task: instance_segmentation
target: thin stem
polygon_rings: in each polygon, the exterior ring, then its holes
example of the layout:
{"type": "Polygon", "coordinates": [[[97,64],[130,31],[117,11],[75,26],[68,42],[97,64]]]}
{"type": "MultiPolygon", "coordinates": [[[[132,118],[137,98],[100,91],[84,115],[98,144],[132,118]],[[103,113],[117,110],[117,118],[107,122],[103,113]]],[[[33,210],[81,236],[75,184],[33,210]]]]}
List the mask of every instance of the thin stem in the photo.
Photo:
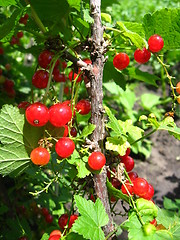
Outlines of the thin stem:
{"type": "Polygon", "coordinates": [[[59,100],[61,103],[63,99],[64,89],[64,82],[61,82],[60,85],[59,96],[59,100]]]}
{"type": "Polygon", "coordinates": [[[120,35],[123,31],[110,27],[107,27],[106,25],[105,30],[107,30],[114,31],[120,33],[120,35]]]}
{"type": "Polygon", "coordinates": [[[138,142],[143,140],[151,135],[155,132],[157,131],[157,129],[153,129],[152,131],[142,137],[131,143],[129,144],[132,145],[138,142]]]}
{"type": "Polygon", "coordinates": [[[44,26],[42,22],[38,16],[36,12],[29,1],[30,0],[24,0],[28,6],[29,4],[31,8],[31,10],[32,16],[38,26],[43,33],[46,33],[47,32],[45,27],[44,26]]]}

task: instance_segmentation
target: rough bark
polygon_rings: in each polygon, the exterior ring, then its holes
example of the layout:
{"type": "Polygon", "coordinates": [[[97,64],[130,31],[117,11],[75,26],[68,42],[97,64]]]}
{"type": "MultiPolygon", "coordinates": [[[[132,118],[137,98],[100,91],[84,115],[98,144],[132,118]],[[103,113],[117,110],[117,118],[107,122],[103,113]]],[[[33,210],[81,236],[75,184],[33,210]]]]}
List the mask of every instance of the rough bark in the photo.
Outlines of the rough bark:
{"type": "MultiPolygon", "coordinates": [[[[105,46],[103,38],[103,28],[101,22],[101,0],[90,0],[91,15],[94,20],[92,27],[92,34],[91,38],[92,44],[91,56],[93,67],[91,74],[90,88],[91,106],[91,111],[92,116],[90,121],[97,126],[93,133],[91,139],[92,143],[91,143],[94,151],[103,151],[103,142],[105,129],[104,126],[104,112],[102,103],[103,99],[103,91],[102,87],[103,71],[105,60],[104,54],[105,50],[105,46]]],[[[104,228],[105,235],[107,235],[114,230],[114,228],[111,214],[106,183],[106,176],[107,178],[106,168],[104,167],[101,173],[94,175],[94,185],[97,196],[102,202],[109,217],[109,222],[104,228]]]]}

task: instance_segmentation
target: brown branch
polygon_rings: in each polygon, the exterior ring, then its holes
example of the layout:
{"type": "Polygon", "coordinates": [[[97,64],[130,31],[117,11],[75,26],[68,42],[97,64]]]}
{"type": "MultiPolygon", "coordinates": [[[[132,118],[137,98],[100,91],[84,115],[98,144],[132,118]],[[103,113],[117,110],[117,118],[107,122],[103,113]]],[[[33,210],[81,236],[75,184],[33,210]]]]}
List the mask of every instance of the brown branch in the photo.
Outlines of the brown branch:
{"type": "MultiPolygon", "coordinates": [[[[101,22],[101,0],[90,0],[91,15],[94,20],[92,27],[92,47],[91,56],[93,67],[90,78],[90,82],[91,86],[90,88],[91,104],[91,122],[97,126],[93,133],[91,138],[92,142],[92,146],[94,146],[94,151],[103,151],[103,144],[105,128],[104,125],[104,111],[102,103],[103,99],[103,91],[102,87],[103,71],[105,60],[104,54],[105,50],[105,46],[103,36],[103,28],[101,22]]],[[[104,228],[104,232],[106,236],[111,232],[115,231],[114,230],[113,222],[110,209],[108,194],[106,184],[106,180],[107,174],[105,166],[101,173],[94,175],[94,185],[96,193],[102,202],[109,217],[109,222],[104,228]]]]}

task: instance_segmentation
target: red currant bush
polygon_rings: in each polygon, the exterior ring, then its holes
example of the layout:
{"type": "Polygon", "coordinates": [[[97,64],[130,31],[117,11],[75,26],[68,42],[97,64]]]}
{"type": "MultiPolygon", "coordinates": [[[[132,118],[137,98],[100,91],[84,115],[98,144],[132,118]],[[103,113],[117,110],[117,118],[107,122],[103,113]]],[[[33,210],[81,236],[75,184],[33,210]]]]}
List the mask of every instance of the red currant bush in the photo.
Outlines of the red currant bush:
{"type": "Polygon", "coordinates": [[[63,137],[59,139],[55,146],[56,153],[62,158],[67,158],[71,155],[72,155],[73,152],[75,148],[75,145],[73,141],[67,137],[63,137]]]}
{"type": "Polygon", "coordinates": [[[72,116],[72,112],[70,106],[66,105],[68,104],[60,103],[58,103],[54,105],[49,108],[49,120],[52,125],[56,127],[60,127],[65,125],[71,120],[72,116]]]}
{"type": "Polygon", "coordinates": [[[91,110],[91,105],[89,101],[84,99],[80,100],[76,105],[76,108],[78,112],[82,115],[84,115],[88,114],[91,110]]]}
{"type": "Polygon", "coordinates": [[[120,162],[124,163],[126,171],[129,172],[134,168],[134,159],[132,157],[128,156],[126,158],[122,158],[124,159],[120,162]]]}
{"type": "Polygon", "coordinates": [[[149,60],[151,56],[151,52],[149,52],[145,47],[141,50],[142,49],[137,49],[134,53],[134,57],[135,61],[141,64],[143,64],[149,61],[149,60]]]}
{"type": "Polygon", "coordinates": [[[113,62],[114,67],[118,69],[118,70],[122,70],[126,68],[129,64],[130,60],[128,55],[125,53],[120,53],[118,54],[114,57],[113,62]]]}
{"type": "Polygon", "coordinates": [[[139,195],[137,196],[143,197],[146,193],[148,191],[149,185],[147,181],[145,179],[141,178],[136,178],[133,182],[133,190],[134,194],[139,195]]]}
{"type": "Polygon", "coordinates": [[[156,34],[155,34],[151,36],[148,41],[149,49],[151,52],[158,52],[163,48],[164,44],[163,38],[160,36],[156,34]]]}
{"type": "Polygon", "coordinates": [[[104,154],[103,154],[100,152],[95,152],[91,153],[91,154],[88,159],[88,163],[89,167],[93,170],[99,170],[104,166],[106,162],[106,158],[105,158],[104,154]]]}
{"type": "Polygon", "coordinates": [[[27,108],[25,113],[27,121],[33,126],[39,127],[43,126],[48,122],[49,118],[49,114],[48,109],[44,104],[38,102],[33,104],[32,104],[27,108]]]}
{"type": "Polygon", "coordinates": [[[43,89],[47,87],[49,77],[49,73],[47,71],[43,70],[39,70],[35,72],[32,78],[32,83],[36,88],[43,89]]]}
{"type": "Polygon", "coordinates": [[[46,151],[48,150],[42,147],[38,147],[34,149],[33,149],[30,155],[31,161],[36,165],[44,165],[48,164],[48,163],[50,159],[50,155],[48,151],[46,151]]]}

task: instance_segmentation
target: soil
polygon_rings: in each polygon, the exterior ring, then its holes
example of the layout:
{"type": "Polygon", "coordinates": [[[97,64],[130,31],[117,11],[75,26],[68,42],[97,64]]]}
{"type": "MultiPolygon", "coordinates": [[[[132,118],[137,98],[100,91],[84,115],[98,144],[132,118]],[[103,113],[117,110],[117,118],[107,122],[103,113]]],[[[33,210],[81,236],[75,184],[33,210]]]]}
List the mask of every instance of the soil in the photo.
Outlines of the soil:
{"type": "MultiPolygon", "coordinates": [[[[155,193],[153,199],[159,207],[163,207],[163,197],[167,197],[173,200],[176,199],[180,199],[180,141],[176,139],[172,136],[166,131],[159,131],[152,135],[151,139],[153,143],[152,151],[148,160],[142,161],[138,159],[135,159],[135,166],[133,170],[137,172],[140,177],[147,179],[149,183],[153,185],[155,189],[155,193]]],[[[118,225],[126,219],[124,218],[115,216],[114,220],[118,225]]],[[[128,233],[124,232],[117,238],[123,240],[127,240],[127,234],[128,233]]],[[[115,209],[117,212],[122,209],[120,200],[115,209]]],[[[179,128],[180,126],[180,119],[176,123],[179,128]]]]}

